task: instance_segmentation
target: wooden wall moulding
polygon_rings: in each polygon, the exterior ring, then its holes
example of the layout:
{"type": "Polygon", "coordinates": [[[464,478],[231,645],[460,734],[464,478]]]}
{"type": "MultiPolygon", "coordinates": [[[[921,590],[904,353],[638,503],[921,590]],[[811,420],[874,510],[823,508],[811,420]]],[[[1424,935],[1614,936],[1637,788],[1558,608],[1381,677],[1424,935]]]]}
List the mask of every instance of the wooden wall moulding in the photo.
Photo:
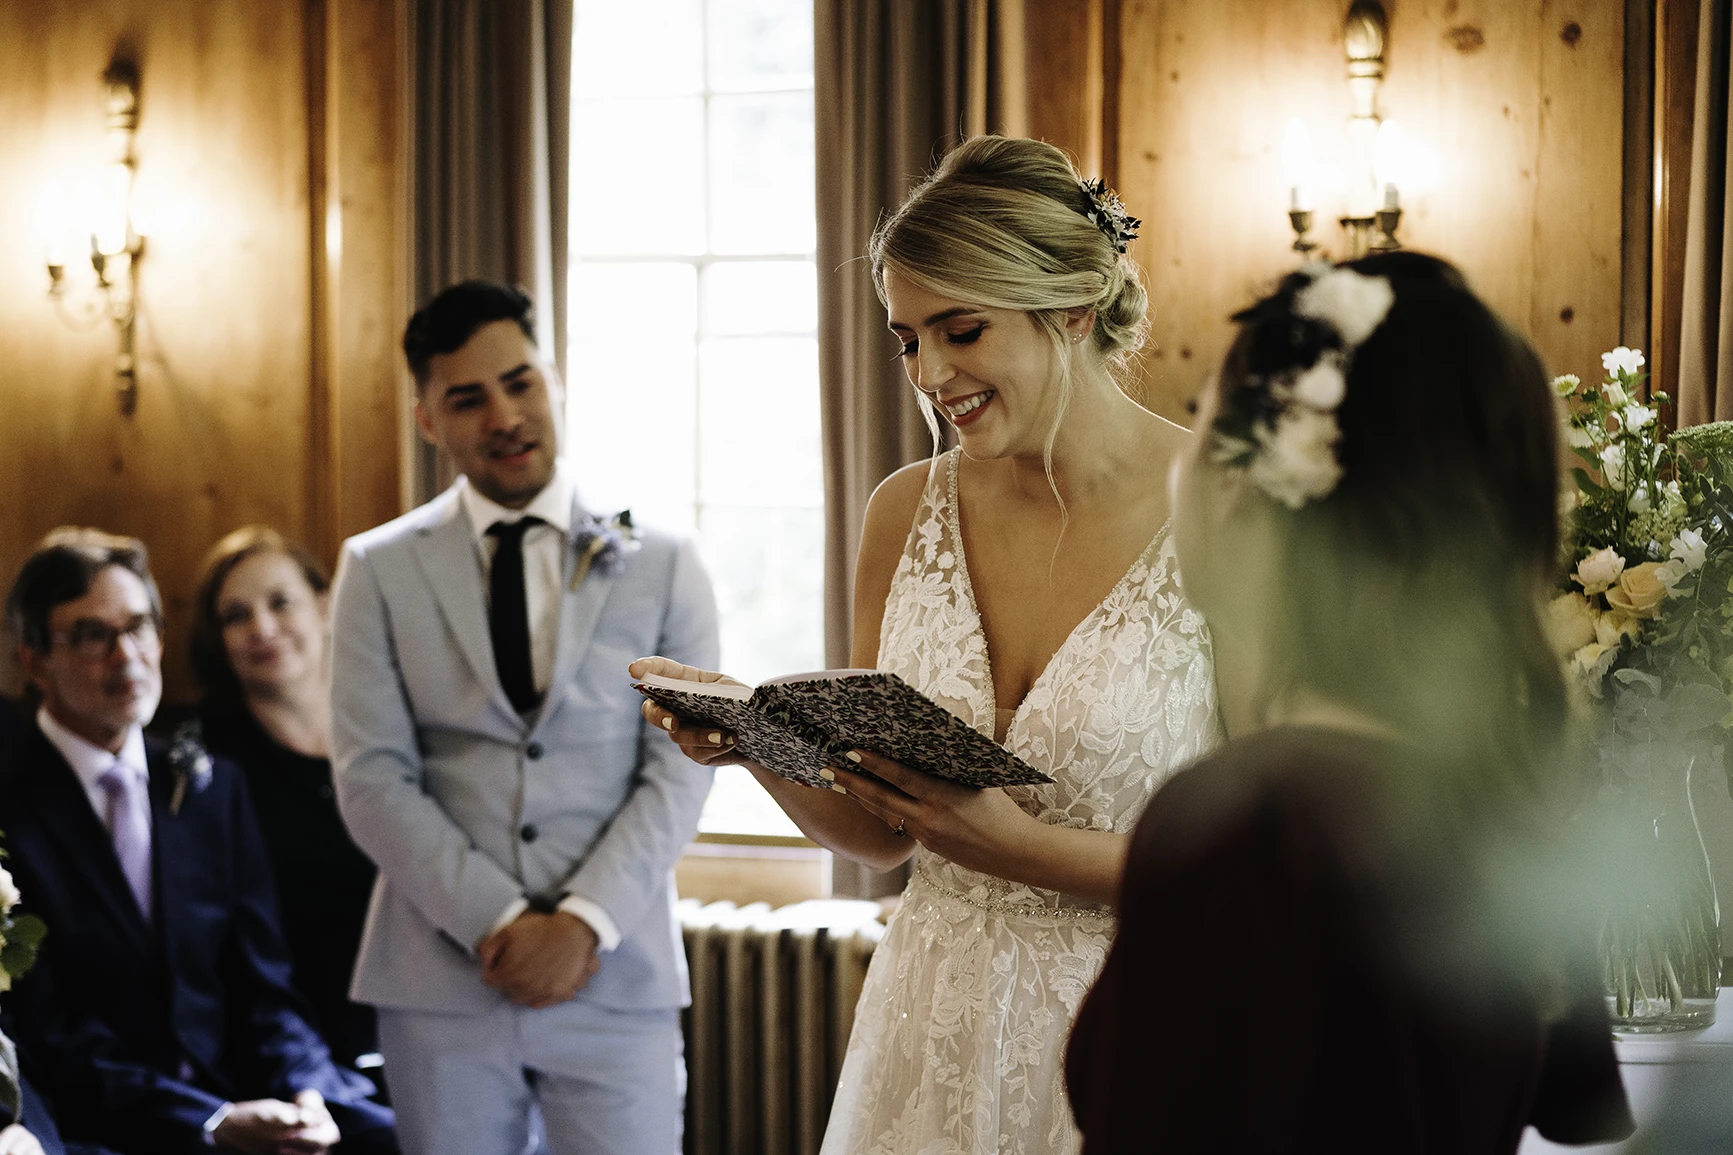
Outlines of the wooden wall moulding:
{"type": "MultiPolygon", "coordinates": [[[[8,584],[25,552],[51,527],[72,522],[142,537],[150,549],[168,607],[167,692],[172,701],[193,695],[185,643],[197,566],[208,547],[236,525],[262,521],[307,540],[328,561],[340,538],[400,512],[398,452],[402,402],[395,344],[403,316],[397,269],[399,0],[310,0],[260,5],[201,0],[90,0],[76,5],[0,4],[0,43],[33,47],[10,57],[0,82],[0,386],[9,417],[0,426],[0,585],[8,584]],[[105,112],[97,80],[122,41],[132,46],[146,89],[136,142],[138,203],[149,216],[149,262],[138,315],[136,412],[125,416],[115,407],[113,332],[75,333],[55,322],[33,223],[44,174],[82,171],[101,157],[105,112]]],[[[11,670],[0,693],[19,689],[11,670]]]]}

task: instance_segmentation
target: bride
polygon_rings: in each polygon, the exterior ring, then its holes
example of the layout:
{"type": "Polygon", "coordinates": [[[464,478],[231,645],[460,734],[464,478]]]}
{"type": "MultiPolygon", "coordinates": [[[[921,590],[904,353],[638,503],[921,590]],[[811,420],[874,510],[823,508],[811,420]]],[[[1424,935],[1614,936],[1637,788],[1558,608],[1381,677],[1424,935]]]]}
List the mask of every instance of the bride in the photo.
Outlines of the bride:
{"type": "MultiPolygon", "coordinates": [[[[852,663],[892,671],[1056,780],[1043,786],[970,791],[859,751],[837,770],[834,791],[811,790],[746,763],[807,835],[837,853],[884,871],[915,857],[911,880],[867,976],[823,1148],[825,1155],[1071,1152],[1079,1146],[1063,1084],[1062,1048],[1081,999],[1105,961],[1128,834],[1161,781],[1217,743],[1219,731],[1210,647],[1203,621],[1181,593],[1168,529],[1167,471],[1189,434],[1128,400],[1115,381],[1142,340],[1147,302],[1137,268],[1123,253],[1138,224],[1099,182],[1083,182],[1061,151],[1041,142],[985,136],[964,142],[874,235],[871,267],[910,379],[928,413],[941,412],[956,430],[960,448],[897,472],[878,488],[866,512],[857,576],[852,663]]],[[[686,724],[648,702],[645,712],[701,764],[739,763],[729,735],[686,724]]],[[[651,658],[631,672],[718,678],[651,658]]]]}

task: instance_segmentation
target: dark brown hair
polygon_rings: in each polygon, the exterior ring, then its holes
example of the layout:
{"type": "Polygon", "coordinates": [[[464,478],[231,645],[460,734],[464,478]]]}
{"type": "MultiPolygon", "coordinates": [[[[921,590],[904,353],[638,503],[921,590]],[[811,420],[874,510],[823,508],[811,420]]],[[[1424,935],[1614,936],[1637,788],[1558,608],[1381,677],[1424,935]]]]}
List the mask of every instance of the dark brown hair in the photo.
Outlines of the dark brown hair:
{"type": "Polygon", "coordinates": [[[161,595],[150,571],[146,546],[136,538],[115,535],[93,528],[67,526],[50,531],[21,566],[5,602],[8,625],[18,643],[43,654],[51,648],[49,621],[55,607],[88,595],[98,573],[110,566],[118,566],[137,576],[147,589],[153,615],[160,627],[162,620],[161,595]]]}
{"type": "Polygon", "coordinates": [[[258,554],[279,554],[294,562],[314,594],[324,593],[329,587],[329,579],[324,569],[305,546],[267,526],[254,524],[238,528],[219,541],[206,556],[194,604],[195,614],[191,639],[191,657],[195,675],[208,697],[226,703],[238,703],[243,692],[227,653],[218,603],[224,583],[240,563],[258,554]]]}
{"type": "Polygon", "coordinates": [[[496,321],[508,320],[514,323],[532,343],[536,341],[532,300],[522,289],[482,280],[467,280],[444,289],[413,314],[407,324],[402,343],[407,362],[420,390],[428,381],[432,357],[454,352],[463,347],[479,328],[496,321]]]}
{"type": "MultiPolygon", "coordinates": [[[[1476,297],[1456,268],[1434,257],[1398,251],[1347,262],[1345,268],[1389,281],[1395,299],[1384,320],[1354,352],[1338,416],[1341,479],[1332,492],[1291,512],[1273,502],[1281,580],[1264,592],[1267,694],[1301,687],[1379,719],[1437,757],[1456,781],[1443,783],[1473,816],[1524,811],[1522,800],[1557,799],[1562,788],[1570,712],[1562,670],[1546,639],[1541,603],[1559,560],[1557,416],[1546,373],[1535,351],[1476,297]]],[[[1242,326],[1216,384],[1220,413],[1232,413],[1252,402],[1266,375],[1310,359],[1292,303],[1309,278],[1295,273],[1273,294],[1236,317],[1242,326]]]]}

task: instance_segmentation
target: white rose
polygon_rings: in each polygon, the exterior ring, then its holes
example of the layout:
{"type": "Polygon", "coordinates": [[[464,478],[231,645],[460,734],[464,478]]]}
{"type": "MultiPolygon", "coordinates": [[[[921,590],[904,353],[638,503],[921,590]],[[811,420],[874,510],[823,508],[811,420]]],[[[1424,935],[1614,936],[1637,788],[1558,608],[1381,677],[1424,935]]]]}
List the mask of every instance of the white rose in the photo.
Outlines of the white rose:
{"type": "Polygon", "coordinates": [[[1669,481],[1661,486],[1662,502],[1661,510],[1663,517],[1669,520],[1682,521],[1688,513],[1688,506],[1677,481],[1669,481]]]}
{"type": "Polygon", "coordinates": [[[1630,397],[1621,384],[1616,381],[1612,381],[1601,385],[1602,393],[1609,404],[1616,408],[1622,408],[1630,403],[1630,397]]]}
{"type": "Polygon", "coordinates": [[[1626,639],[1636,640],[1640,631],[1639,621],[1628,614],[1618,611],[1614,611],[1596,616],[1594,627],[1594,640],[1605,646],[1616,648],[1626,639]]]}
{"type": "Polygon", "coordinates": [[[1292,387],[1293,396],[1301,402],[1317,410],[1328,411],[1334,410],[1341,404],[1345,391],[1345,379],[1340,365],[1334,357],[1324,355],[1311,367],[1294,380],[1292,387]]]}
{"type": "Polygon", "coordinates": [[[1687,572],[1694,572],[1702,567],[1706,560],[1706,542],[1701,532],[1690,529],[1684,529],[1670,542],[1671,558],[1680,562],[1687,572]]]}
{"type": "Polygon", "coordinates": [[[1626,565],[1626,561],[1609,546],[1592,554],[1580,561],[1573,577],[1584,589],[1584,594],[1602,593],[1618,580],[1626,565]]]}
{"type": "Polygon", "coordinates": [[[1633,402],[1622,409],[1622,419],[1625,429],[1633,432],[1641,430],[1654,421],[1657,412],[1653,409],[1633,402]]]}
{"type": "Polygon", "coordinates": [[[1640,350],[1621,346],[1602,355],[1603,368],[1609,376],[1635,376],[1645,364],[1645,358],[1640,350]]]}
{"type": "Polygon", "coordinates": [[[1291,408],[1283,413],[1273,429],[1261,426],[1256,433],[1263,450],[1255,455],[1248,468],[1249,477],[1265,492],[1291,509],[1298,509],[1310,500],[1327,495],[1335,486],[1341,475],[1341,468],[1336,458],[1335,447],[1341,434],[1332,415],[1305,408],[1291,408]]]}
{"type": "Polygon", "coordinates": [[[1580,378],[1574,374],[1565,374],[1554,378],[1552,385],[1555,394],[1561,397],[1568,397],[1575,393],[1580,384],[1580,378]]]}
{"type": "Polygon", "coordinates": [[[1609,488],[1621,491],[1625,489],[1625,456],[1623,446],[1614,444],[1602,450],[1600,457],[1604,478],[1609,488]]]}
{"type": "Polygon", "coordinates": [[[1584,595],[1575,591],[1557,596],[1549,605],[1547,626],[1548,636],[1560,657],[1567,657],[1585,645],[1597,640],[1596,623],[1597,614],[1584,595]]]}
{"type": "Polygon", "coordinates": [[[1333,268],[1316,279],[1295,296],[1294,311],[1299,315],[1328,322],[1350,347],[1364,342],[1384,319],[1394,302],[1394,292],[1386,278],[1366,276],[1347,268],[1333,268]]]}
{"type": "Polygon", "coordinates": [[[0,865],[0,913],[10,912],[20,899],[21,895],[11,875],[4,867],[0,865]]]}

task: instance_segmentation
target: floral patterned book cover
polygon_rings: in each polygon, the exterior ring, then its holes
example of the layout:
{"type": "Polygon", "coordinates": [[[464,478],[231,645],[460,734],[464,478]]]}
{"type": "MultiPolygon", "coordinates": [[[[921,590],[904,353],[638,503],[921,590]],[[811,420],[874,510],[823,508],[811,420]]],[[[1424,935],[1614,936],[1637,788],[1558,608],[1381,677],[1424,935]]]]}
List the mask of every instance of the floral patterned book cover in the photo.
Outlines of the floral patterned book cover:
{"type": "Polygon", "coordinates": [[[848,750],[857,749],[884,756],[911,768],[973,788],[1046,783],[1051,779],[923,695],[894,674],[867,670],[839,670],[777,678],[753,688],[733,683],[703,683],[648,676],[633,683],[641,693],[689,722],[733,732],[739,753],[787,779],[826,789],[848,750]]]}

